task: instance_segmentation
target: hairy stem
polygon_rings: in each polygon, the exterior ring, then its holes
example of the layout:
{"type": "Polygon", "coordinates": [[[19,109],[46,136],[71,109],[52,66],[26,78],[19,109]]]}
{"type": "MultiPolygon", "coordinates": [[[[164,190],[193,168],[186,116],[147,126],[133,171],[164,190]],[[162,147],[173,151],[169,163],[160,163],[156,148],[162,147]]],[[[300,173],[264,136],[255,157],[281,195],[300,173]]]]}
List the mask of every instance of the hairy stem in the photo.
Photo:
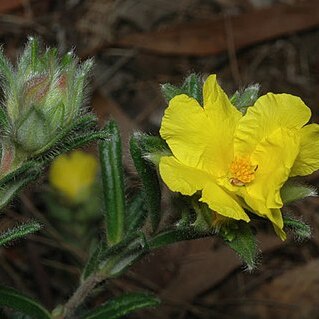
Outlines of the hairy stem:
{"type": "Polygon", "coordinates": [[[96,272],[91,275],[82,283],[63,307],[63,315],[56,319],[70,319],[75,311],[83,302],[90,294],[95,287],[104,280],[106,279],[106,277],[105,273],[100,272],[96,272]]]}

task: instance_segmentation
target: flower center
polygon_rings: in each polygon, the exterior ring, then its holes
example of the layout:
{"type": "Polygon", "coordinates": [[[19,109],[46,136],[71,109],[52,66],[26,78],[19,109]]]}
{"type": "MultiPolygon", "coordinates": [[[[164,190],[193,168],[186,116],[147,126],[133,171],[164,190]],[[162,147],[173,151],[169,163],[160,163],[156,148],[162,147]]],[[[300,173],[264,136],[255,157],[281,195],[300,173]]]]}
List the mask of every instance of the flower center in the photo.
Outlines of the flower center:
{"type": "Polygon", "coordinates": [[[249,183],[254,180],[255,176],[255,171],[257,170],[258,166],[254,165],[252,165],[250,159],[247,157],[235,157],[233,161],[230,166],[230,170],[231,176],[230,181],[232,185],[239,186],[243,186],[249,183]]]}

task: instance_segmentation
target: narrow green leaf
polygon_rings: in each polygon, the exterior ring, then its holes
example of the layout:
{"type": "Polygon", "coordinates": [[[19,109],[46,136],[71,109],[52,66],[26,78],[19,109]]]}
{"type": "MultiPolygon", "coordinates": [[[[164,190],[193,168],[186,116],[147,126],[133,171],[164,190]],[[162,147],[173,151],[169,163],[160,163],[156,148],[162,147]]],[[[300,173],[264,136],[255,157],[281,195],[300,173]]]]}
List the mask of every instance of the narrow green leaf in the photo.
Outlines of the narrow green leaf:
{"type": "Polygon", "coordinates": [[[38,222],[35,221],[23,224],[22,224],[8,230],[0,234],[0,246],[6,245],[7,244],[17,239],[28,235],[29,234],[33,233],[41,229],[41,225],[38,222]]]}
{"type": "Polygon", "coordinates": [[[317,196],[317,193],[315,188],[311,186],[302,185],[295,182],[287,181],[283,186],[280,191],[281,197],[284,204],[289,204],[296,201],[312,196],[317,196]]]}
{"type": "Polygon", "coordinates": [[[311,227],[302,221],[291,217],[285,216],[284,218],[283,216],[284,226],[287,228],[292,232],[296,239],[296,240],[300,241],[311,238],[311,227]]]}
{"type": "Polygon", "coordinates": [[[81,276],[81,280],[83,281],[90,275],[95,271],[97,270],[99,265],[102,261],[102,257],[105,250],[106,250],[106,246],[104,242],[100,242],[97,246],[93,253],[86,264],[81,276]]]}
{"type": "Polygon", "coordinates": [[[0,180],[0,189],[1,191],[1,187],[9,183],[14,182],[14,180],[20,179],[20,176],[23,175],[29,175],[28,172],[34,170],[32,169],[36,167],[38,171],[39,169],[40,164],[35,161],[31,160],[22,164],[20,167],[6,175],[2,178],[0,180]]]}
{"type": "Polygon", "coordinates": [[[121,241],[124,235],[125,204],[124,185],[122,159],[121,140],[119,130],[117,125],[113,120],[107,123],[105,130],[110,136],[108,140],[101,141],[99,145],[100,161],[101,165],[103,190],[106,210],[105,215],[107,234],[107,241],[108,245],[113,245],[121,241]]]}
{"type": "Polygon", "coordinates": [[[126,224],[126,233],[129,235],[138,230],[143,226],[147,216],[147,210],[145,207],[145,196],[144,192],[141,192],[136,195],[128,205],[127,211],[126,224]]]}
{"type": "Polygon", "coordinates": [[[246,264],[249,270],[251,270],[256,266],[257,250],[256,238],[251,229],[249,225],[245,222],[237,221],[224,227],[220,231],[220,235],[229,246],[236,252],[237,252],[240,257],[246,264]]]}
{"type": "Polygon", "coordinates": [[[190,226],[191,227],[169,229],[158,234],[149,240],[148,244],[149,244],[150,249],[155,249],[167,246],[168,245],[173,244],[177,242],[202,238],[209,236],[213,235],[212,234],[208,232],[201,232],[197,231],[194,227],[190,226]]]}
{"type": "Polygon", "coordinates": [[[39,171],[35,170],[29,170],[29,175],[25,175],[19,176],[19,179],[16,179],[9,182],[4,185],[0,188],[0,209],[7,205],[8,202],[23,188],[32,181],[34,181],[39,175],[39,171]]]}
{"type": "Polygon", "coordinates": [[[153,164],[144,158],[145,153],[145,149],[143,147],[143,135],[139,133],[135,133],[130,140],[130,150],[132,158],[134,162],[135,166],[143,185],[143,189],[145,193],[145,198],[146,204],[151,221],[153,231],[155,232],[159,225],[161,217],[160,211],[161,209],[161,193],[160,186],[156,170],[153,164]]]}
{"type": "Polygon", "coordinates": [[[94,310],[88,313],[81,318],[86,319],[114,319],[121,318],[126,315],[135,311],[145,308],[154,307],[160,305],[160,300],[154,296],[144,293],[129,293],[131,294],[126,294],[111,300],[94,310]]]}
{"type": "Polygon", "coordinates": [[[141,232],[137,232],[131,236],[131,238],[123,240],[122,242],[106,250],[103,257],[106,259],[99,265],[99,270],[106,274],[108,278],[112,278],[116,277],[120,275],[135,262],[141,258],[149,249],[149,247],[144,234],[141,232]],[[125,245],[122,244],[125,243],[125,245]]]}
{"type": "Polygon", "coordinates": [[[3,287],[5,286],[0,286],[0,306],[5,306],[13,309],[28,315],[32,318],[37,319],[51,319],[51,316],[49,312],[34,300],[30,298],[11,288],[3,287]]]}

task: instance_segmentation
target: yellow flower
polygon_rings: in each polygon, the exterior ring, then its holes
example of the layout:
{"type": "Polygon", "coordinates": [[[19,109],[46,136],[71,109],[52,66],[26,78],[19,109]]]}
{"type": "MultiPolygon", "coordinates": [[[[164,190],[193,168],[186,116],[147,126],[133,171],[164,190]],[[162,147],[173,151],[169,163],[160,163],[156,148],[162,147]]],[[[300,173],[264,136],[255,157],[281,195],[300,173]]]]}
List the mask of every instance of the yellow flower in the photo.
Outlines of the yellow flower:
{"type": "Polygon", "coordinates": [[[225,217],[248,222],[250,220],[244,208],[262,217],[268,218],[273,224],[276,232],[283,240],[286,236],[283,230],[283,221],[280,209],[283,205],[280,194],[280,189],[289,177],[309,174],[319,168],[319,124],[304,125],[309,121],[311,114],[310,109],[297,97],[286,94],[274,94],[270,93],[259,98],[253,106],[249,107],[244,117],[231,103],[217,82],[215,75],[210,75],[204,84],[203,93],[203,107],[194,99],[184,94],[176,96],[171,100],[163,118],[160,133],[170,147],[173,155],[161,157],[159,166],[161,177],[171,190],[190,196],[201,190],[201,201],[207,203],[212,210],[225,217]]]}
{"type": "Polygon", "coordinates": [[[74,151],[69,154],[58,156],[53,162],[50,168],[49,177],[50,184],[66,197],[70,202],[76,203],[86,199],[89,193],[90,188],[94,182],[97,171],[97,162],[94,156],[80,151],[74,151]]]}

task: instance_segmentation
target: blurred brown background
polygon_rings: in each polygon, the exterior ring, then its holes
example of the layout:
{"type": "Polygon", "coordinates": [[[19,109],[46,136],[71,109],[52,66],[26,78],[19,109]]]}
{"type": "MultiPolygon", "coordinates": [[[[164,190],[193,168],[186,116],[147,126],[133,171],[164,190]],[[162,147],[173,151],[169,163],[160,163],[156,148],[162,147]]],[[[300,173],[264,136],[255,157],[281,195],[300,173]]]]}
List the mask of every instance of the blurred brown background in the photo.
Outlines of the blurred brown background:
{"type": "MultiPolygon", "coordinates": [[[[28,35],[37,35],[49,46],[57,46],[62,53],[72,49],[82,58],[95,57],[95,66],[92,82],[92,108],[100,116],[102,124],[109,117],[115,118],[120,124],[125,146],[131,131],[140,130],[157,134],[163,112],[166,106],[159,89],[159,83],[170,82],[178,85],[191,71],[204,74],[217,73],[221,84],[229,94],[241,87],[257,82],[262,85],[262,92],[285,92],[300,96],[313,111],[313,120],[319,122],[319,1],[276,0],[102,0],[0,0],[0,40],[7,55],[14,61],[24,44],[28,35]]],[[[278,240],[270,229],[261,230],[258,237],[263,252],[258,269],[252,273],[245,272],[237,256],[218,240],[208,239],[178,244],[149,256],[122,279],[109,284],[110,295],[123,291],[146,289],[159,295],[163,301],[161,309],[137,313],[131,318],[264,318],[315,319],[319,317],[319,199],[313,198],[287,209],[311,224],[313,228],[313,239],[303,243],[295,243],[290,239],[283,243],[278,240]]],[[[1,251],[1,276],[12,285],[21,288],[40,300],[49,307],[66,298],[76,286],[80,268],[61,261],[53,262],[42,243],[33,238],[23,251],[19,250],[1,251]],[[66,287],[63,281],[50,281],[52,270],[69,272],[71,285],[66,287]],[[19,274],[19,262],[23,263],[28,259],[36,274],[29,270],[27,282],[19,274]],[[12,266],[10,258],[15,260],[12,266]]],[[[132,165],[126,153],[125,164],[127,170],[134,175],[132,165]]],[[[23,201],[27,208],[36,212],[36,208],[24,196],[23,201]]],[[[318,175],[313,175],[306,181],[311,184],[318,185],[318,175]]]]}

